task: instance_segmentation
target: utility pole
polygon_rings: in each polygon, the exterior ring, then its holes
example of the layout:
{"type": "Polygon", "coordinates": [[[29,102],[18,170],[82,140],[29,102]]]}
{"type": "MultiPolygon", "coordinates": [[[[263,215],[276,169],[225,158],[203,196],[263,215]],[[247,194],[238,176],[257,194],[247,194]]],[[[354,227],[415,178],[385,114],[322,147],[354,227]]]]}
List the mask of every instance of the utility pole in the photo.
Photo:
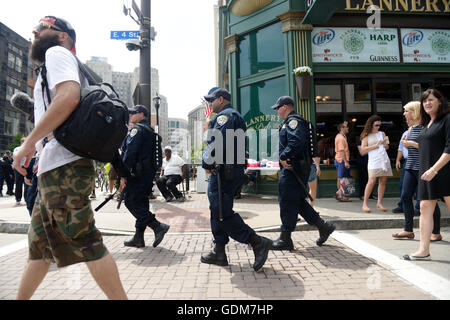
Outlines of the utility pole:
{"type": "Polygon", "coordinates": [[[151,26],[151,0],[141,0],[141,9],[137,6],[136,2],[132,0],[132,7],[138,18],[134,18],[130,13],[131,9],[124,5],[123,10],[124,14],[131,17],[140,27],[140,33],[139,40],[134,39],[127,41],[126,45],[128,50],[133,51],[140,50],[139,80],[139,84],[136,89],[137,97],[136,102],[146,107],[149,112],[149,123],[151,124],[151,65],[151,41],[155,41],[156,32],[151,26]]]}
{"type": "Polygon", "coordinates": [[[140,54],[139,82],[140,84],[139,91],[140,103],[146,107],[149,111],[149,117],[148,121],[151,123],[151,58],[151,42],[150,38],[151,22],[151,0],[141,0],[141,6],[142,18],[140,28],[141,45],[140,54]]]}

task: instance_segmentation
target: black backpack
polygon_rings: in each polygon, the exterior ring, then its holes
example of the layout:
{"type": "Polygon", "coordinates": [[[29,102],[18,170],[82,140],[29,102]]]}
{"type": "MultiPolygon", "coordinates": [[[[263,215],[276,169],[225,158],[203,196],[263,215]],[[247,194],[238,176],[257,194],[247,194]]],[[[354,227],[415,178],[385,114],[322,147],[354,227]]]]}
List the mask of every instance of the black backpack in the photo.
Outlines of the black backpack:
{"type": "MultiPolygon", "coordinates": [[[[128,131],[129,112],[125,103],[121,101],[111,85],[106,83],[97,83],[94,78],[79,60],[75,57],[77,60],[79,69],[82,75],[88,80],[89,86],[85,88],[81,88],[81,96],[79,104],[77,107],[61,126],[54,130],[53,134],[57,141],[67,149],[78,156],[89,158],[103,162],[111,162],[118,149],[126,136],[128,131]],[[106,85],[111,89],[113,93],[109,93],[102,88],[102,85],[106,85]]],[[[49,103],[51,103],[50,94],[46,74],[45,63],[41,70],[43,97],[45,88],[49,103]]],[[[45,110],[47,108],[44,101],[45,110]]]]}

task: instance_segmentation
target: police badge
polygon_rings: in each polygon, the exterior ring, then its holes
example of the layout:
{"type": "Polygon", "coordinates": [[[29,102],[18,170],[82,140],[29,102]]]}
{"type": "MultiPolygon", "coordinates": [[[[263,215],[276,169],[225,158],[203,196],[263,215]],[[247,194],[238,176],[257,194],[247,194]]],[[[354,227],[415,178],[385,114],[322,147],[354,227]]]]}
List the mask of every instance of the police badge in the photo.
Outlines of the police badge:
{"type": "Polygon", "coordinates": [[[297,128],[298,122],[298,121],[294,119],[295,120],[291,120],[288,125],[289,125],[289,127],[293,130],[295,130],[297,128]]]}
{"type": "Polygon", "coordinates": [[[217,123],[221,126],[222,126],[227,122],[228,118],[226,115],[222,115],[217,118],[217,123]]]}

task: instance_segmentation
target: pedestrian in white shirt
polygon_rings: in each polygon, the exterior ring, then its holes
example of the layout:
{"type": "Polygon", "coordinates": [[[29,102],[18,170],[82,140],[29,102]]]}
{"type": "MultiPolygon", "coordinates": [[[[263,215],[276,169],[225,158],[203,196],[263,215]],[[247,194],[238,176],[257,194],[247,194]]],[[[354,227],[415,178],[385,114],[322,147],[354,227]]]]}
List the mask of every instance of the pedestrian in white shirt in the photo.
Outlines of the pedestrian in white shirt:
{"type": "Polygon", "coordinates": [[[161,193],[166,200],[166,202],[170,202],[176,199],[176,201],[181,202],[185,200],[181,192],[177,189],[177,185],[182,182],[185,176],[185,163],[183,159],[176,154],[172,154],[172,150],[170,146],[166,146],[164,150],[165,155],[162,166],[161,177],[157,179],[156,183],[161,193]]]}

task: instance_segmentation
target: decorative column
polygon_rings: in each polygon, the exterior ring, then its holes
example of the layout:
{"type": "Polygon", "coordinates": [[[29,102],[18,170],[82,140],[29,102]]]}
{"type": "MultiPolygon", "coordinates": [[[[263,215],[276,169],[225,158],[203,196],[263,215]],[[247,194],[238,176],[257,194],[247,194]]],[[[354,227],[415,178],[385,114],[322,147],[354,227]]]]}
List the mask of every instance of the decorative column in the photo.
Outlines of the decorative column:
{"type": "Polygon", "coordinates": [[[309,66],[312,70],[311,36],[311,31],[313,30],[313,26],[309,24],[302,24],[301,21],[305,15],[305,11],[289,11],[277,16],[283,23],[282,31],[285,35],[285,40],[287,44],[286,57],[286,72],[289,94],[293,97],[296,102],[296,111],[306,119],[314,123],[315,123],[315,101],[313,95],[314,89],[312,76],[310,80],[310,95],[309,99],[300,99],[300,97],[296,86],[295,77],[293,73],[294,68],[302,66],[309,66]]]}
{"type": "Polygon", "coordinates": [[[238,106],[237,96],[238,98],[237,75],[237,63],[238,41],[238,35],[234,34],[229,36],[224,39],[224,43],[225,51],[227,56],[227,60],[229,73],[229,81],[232,100],[231,102],[233,106],[238,106]]]}

